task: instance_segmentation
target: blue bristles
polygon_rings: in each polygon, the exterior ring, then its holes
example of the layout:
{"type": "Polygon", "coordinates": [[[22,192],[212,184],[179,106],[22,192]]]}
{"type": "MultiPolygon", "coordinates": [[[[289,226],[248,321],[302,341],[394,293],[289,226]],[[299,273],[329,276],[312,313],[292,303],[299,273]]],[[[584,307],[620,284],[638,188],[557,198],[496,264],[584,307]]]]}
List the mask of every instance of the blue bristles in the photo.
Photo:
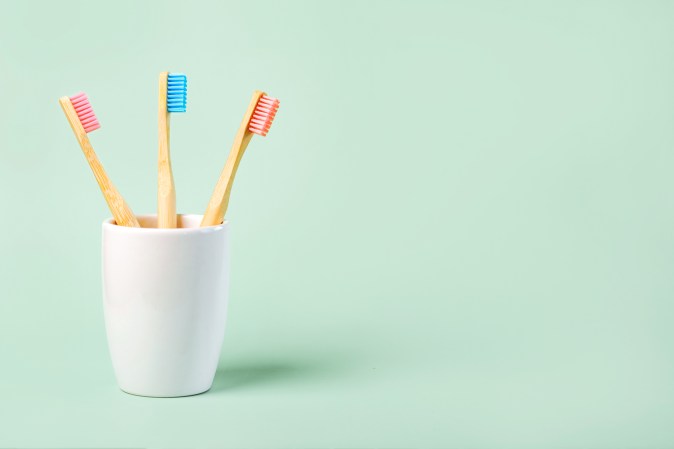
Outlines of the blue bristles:
{"type": "Polygon", "coordinates": [[[187,80],[186,75],[179,73],[168,73],[167,100],[167,111],[171,113],[178,112],[186,112],[187,88],[187,80]]]}

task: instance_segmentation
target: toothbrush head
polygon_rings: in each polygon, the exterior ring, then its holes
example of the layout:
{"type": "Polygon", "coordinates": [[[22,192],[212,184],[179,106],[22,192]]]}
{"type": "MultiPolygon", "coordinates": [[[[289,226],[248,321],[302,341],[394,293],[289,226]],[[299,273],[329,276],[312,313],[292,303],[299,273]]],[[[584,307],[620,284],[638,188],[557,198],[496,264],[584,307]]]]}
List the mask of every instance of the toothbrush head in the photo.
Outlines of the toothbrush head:
{"type": "Polygon", "coordinates": [[[84,92],[80,92],[69,98],[82,125],[86,133],[93,131],[101,127],[94,113],[87,96],[84,92]]]}
{"type": "Polygon", "coordinates": [[[187,80],[186,75],[179,73],[169,73],[167,80],[167,112],[173,113],[176,112],[186,112],[187,88],[187,80]]]}
{"type": "Polygon", "coordinates": [[[266,136],[270,128],[277,111],[280,103],[278,99],[270,97],[266,95],[262,95],[257,104],[249,123],[249,131],[262,136],[266,136]]]}

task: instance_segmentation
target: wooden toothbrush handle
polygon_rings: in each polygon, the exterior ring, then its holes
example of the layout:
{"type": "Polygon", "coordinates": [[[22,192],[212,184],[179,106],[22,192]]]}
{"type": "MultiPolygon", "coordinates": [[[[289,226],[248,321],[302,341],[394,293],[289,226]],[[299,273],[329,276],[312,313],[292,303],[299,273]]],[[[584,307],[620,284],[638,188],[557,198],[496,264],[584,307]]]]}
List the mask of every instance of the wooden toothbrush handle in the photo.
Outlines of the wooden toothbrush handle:
{"type": "Polygon", "coordinates": [[[167,108],[167,94],[168,72],[161,72],[159,78],[158,128],[159,143],[158,164],[158,195],[157,228],[177,228],[176,200],[176,195],[170,157],[170,117],[167,108]]]}
{"type": "Polygon", "coordinates": [[[244,129],[240,130],[216,185],[201,223],[201,227],[217,225],[222,223],[228,206],[231,190],[236,172],[241,159],[253,134],[244,129]]]}
{"type": "Polygon", "coordinates": [[[227,210],[231,190],[238,167],[242,157],[253,135],[248,129],[249,123],[258,102],[264,93],[260,91],[255,91],[238,131],[226,162],[210,200],[206,211],[200,225],[201,227],[217,225],[222,223],[227,210]]]}
{"type": "Polygon", "coordinates": [[[68,97],[63,97],[58,100],[70,124],[101,190],[115,221],[118,225],[130,227],[141,227],[135,216],[121,195],[112,183],[107,175],[94,150],[71,102],[68,97]]]}

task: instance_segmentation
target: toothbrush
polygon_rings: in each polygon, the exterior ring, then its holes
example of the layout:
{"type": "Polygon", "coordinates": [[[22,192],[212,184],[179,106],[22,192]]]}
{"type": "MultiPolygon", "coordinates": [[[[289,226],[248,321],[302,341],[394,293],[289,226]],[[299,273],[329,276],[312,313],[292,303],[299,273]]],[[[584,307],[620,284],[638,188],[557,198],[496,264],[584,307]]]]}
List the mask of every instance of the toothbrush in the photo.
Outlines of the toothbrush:
{"type": "Polygon", "coordinates": [[[227,209],[232,186],[239,163],[254,133],[265,137],[268,132],[279,106],[279,100],[268,96],[264,92],[255,91],[243,119],[224,167],[212,195],[201,223],[201,227],[222,224],[227,209]]]}
{"type": "Polygon", "coordinates": [[[87,134],[99,128],[101,128],[85,93],[81,92],[71,97],[60,97],[59,102],[92,170],[117,225],[132,227],[140,227],[140,224],[129,207],[108,177],[96,155],[88,138],[87,134]]]}
{"type": "Polygon", "coordinates": [[[170,113],[186,111],[187,80],[184,74],[177,73],[161,72],[159,76],[159,97],[158,120],[159,151],[158,156],[158,195],[157,228],[177,228],[176,204],[176,196],[170,158],[170,113]]]}

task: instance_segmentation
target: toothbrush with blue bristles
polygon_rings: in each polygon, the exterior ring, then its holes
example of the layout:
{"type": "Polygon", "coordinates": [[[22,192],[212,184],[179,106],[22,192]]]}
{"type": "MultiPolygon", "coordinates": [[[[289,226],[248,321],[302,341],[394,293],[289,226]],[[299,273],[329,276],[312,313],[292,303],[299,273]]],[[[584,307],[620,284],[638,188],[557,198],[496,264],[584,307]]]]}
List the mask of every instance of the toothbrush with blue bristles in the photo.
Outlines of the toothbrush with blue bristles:
{"type": "Polygon", "coordinates": [[[170,159],[170,113],[186,112],[187,80],[185,74],[162,72],[159,77],[159,97],[158,120],[159,149],[158,162],[158,195],[157,228],[177,228],[176,202],[176,195],[170,159]]]}

